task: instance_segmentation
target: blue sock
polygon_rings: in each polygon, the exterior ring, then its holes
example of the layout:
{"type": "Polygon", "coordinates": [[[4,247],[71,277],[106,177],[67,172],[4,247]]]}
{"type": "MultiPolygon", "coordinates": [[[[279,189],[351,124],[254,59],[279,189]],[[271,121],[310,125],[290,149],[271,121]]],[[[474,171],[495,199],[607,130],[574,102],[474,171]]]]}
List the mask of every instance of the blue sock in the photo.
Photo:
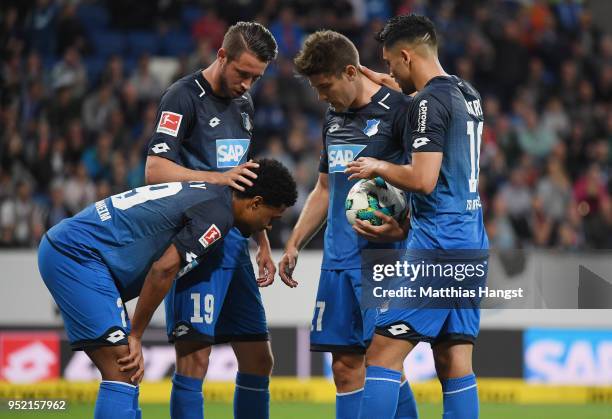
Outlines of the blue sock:
{"type": "Polygon", "coordinates": [[[138,393],[138,388],[130,384],[116,381],[107,381],[103,380],[100,385],[95,407],[94,414],[94,419],[135,419],[134,400],[138,393]]]}
{"type": "Polygon", "coordinates": [[[203,381],[202,379],[184,376],[175,373],[172,380],[173,385],[172,387],[170,403],[170,417],[174,419],[204,419],[204,405],[202,389],[203,381]]]}
{"type": "Polygon", "coordinates": [[[242,373],[238,372],[236,378],[236,387],[234,397],[234,419],[269,419],[269,404],[270,400],[269,387],[269,377],[242,373]]]}
{"type": "Polygon", "coordinates": [[[343,393],[338,393],[336,396],[336,419],[353,419],[358,417],[359,413],[360,405],[364,390],[363,388],[357,390],[349,392],[343,393]]]}
{"type": "Polygon", "coordinates": [[[361,403],[359,419],[394,419],[398,402],[401,373],[397,371],[381,367],[374,366],[366,367],[366,375],[364,391],[361,403]]]}
{"type": "Polygon", "coordinates": [[[394,419],[418,419],[418,413],[415,399],[412,391],[410,385],[407,380],[400,385],[399,396],[396,414],[394,419]]]}
{"type": "Polygon", "coordinates": [[[479,406],[476,379],[474,373],[464,377],[442,380],[443,402],[444,410],[443,419],[477,419],[479,416],[479,406]]]}

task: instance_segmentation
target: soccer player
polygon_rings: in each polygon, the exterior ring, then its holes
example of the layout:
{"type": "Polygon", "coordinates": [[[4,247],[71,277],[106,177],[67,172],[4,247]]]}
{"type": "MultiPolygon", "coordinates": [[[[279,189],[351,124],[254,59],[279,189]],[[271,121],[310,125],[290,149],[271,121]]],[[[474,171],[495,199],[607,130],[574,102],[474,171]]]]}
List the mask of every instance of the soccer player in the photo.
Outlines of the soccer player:
{"type": "MultiPolygon", "coordinates": [[[[211,344],[231,342],[238,361],[238,370],[234,400],[234,413],[236,418],[260,419],[269,417],[269,379],[273,362],[264,310],[258,286],[266,286],[272,283],[276,271],[265,231],[253,235],[259,247],[258,255],[259,277],[255,277],[248,250],[248,241],[234,228],[228,234],[221,249],[211,256],[206,267],[196,269],[188,275],[201,281],[186,281],[172,289],[166,300],[166,311],[169,340],[176,345],[176,370],[173,381],[170,409],[171,417],[184,419],[203,418],[202,384],[207,370],[211,344]],[[201,307],[211,311],[207,318],[200,315],[201,307]],[[209,319],[214,319],[217,328],[209,328],[209,319]],[[218,298],[214,302],[207,297],[214,294],[218,298]]],[[[208,67],[182,78],[169,87],[162,97],[158,113],[158,123],[149,145],[146,167],[146,183],[195,180],[231,186],[238,190],[251,185],[257,165],[249,160],[252,139],[253,103],[248,91],[277,54],[277,44],[270,32],[260,24],[252,22],[239,22],[228,29],[215,61],[208,67]]]]}
{"type": "MultiPolygon", "coordinates": [[[[245,236],[269,228],[272,220],[280,217],[286,208],[294,204],[297,195],[295,182],[285,167],[273,160],[261,160],[254,172],[259,176],[243,192],[228,187],[200,182],[177,182],[140,187],[96,202],[75,216],[64,220],[47,232],[39,247],[39,270],[46,285],[60,309],[68,336],[73,350],[84,350],[101,372],[102,377],[95,409],[95,418],[131,419],[140,417],[138,406],[138,385],[144,373],[141,338],[155,310],[171,287],[176,277],[179,284],[188,279],[185,274],[195,267],[208,265],[204,255],[215,250],[234,225],[245,236]],[[131,328],[123,303],[139,296],[131,328]]],[[[212,316],[213,310],[205,312],[204,317],[212,316]]],[[[207,326],[214,329],[215,320],[207,326]]],[[[223,296],[211,293],[211,298],[223,296]]]]}
{"type": "MultiPolygon", "coordinates": [[[[365,367],[364,354],[373,334],[375,310],[362,310],[360,306],[361,286],[361,262],[360,253],[362,249],[404,248],[408,222],[407,218],[401,225],[392,218],[378,213],[386,223],[377,230],[377,238],[388,243],[373,243],[359,237],[356,233],[368,223],[358,221],[354,230],[348,222],[345,213],[346,195],[354,184],[344,172],[347,163],[358,156],[372,156],[398,164],[407,163],[409,156],[403,141],[403,133],[409,97],[388,88],[377,85],[359,72],[359,56],[354,44],[346,37],[334,31],[320,31],[309,36],[295,59],[296,72],[307,78],[322,100],[329,103],[322,131],[323,143],[317,184],[311,193],[287,243],[279,268],[281,279],[292,288],[298,284],[292,276],[299,252],[319,229],[327,222],[324,240],[324,254],[311,331],[311,351],[332,352],[332,370],[337,391],[336,404],[336,417],[350,419],[357,417],[364,384],[365,367]]],[[[416,418],[416,408],[410,386],[406,383],[403,387],[398,410],[398,418],[416,418]]]]}
{"type": "MultiPolygon", "coordinates": [[[[445,72],[437,57],[437,36],[432,22],[424,16],[409,15],[392,18],[377,36],[383,47],[383,55],[390,68],[390,73],[405,93],[418,92],[411,105],[409,123],[411,128],[412,162],[408,165],[398,165],[370,158],[360,158],[347,166],[352,179],[380,176],[394,185],[411,192],[411,229],[408,239],[408,249],[441,249],[446,252],[456,249],[469,249],[477,254],[486,253],[488,246],[478,191],[478,162],[483,124],[483,116],[480,95],[469,83],[445,72]]],[[[442,385],[445,419],[477,419],[479,410],[476,381],[472,368],[472,348],[479,330],[480,313],[478,307],[437,309],[392,309],[381,312],[377,318],[375,335],[366,355],[367,368],[365,389],[359,418],[392,418],[400,384],[400,373],[404,359],[419,341],[427,341],[432,345],[437,373],[442,385]]]]}

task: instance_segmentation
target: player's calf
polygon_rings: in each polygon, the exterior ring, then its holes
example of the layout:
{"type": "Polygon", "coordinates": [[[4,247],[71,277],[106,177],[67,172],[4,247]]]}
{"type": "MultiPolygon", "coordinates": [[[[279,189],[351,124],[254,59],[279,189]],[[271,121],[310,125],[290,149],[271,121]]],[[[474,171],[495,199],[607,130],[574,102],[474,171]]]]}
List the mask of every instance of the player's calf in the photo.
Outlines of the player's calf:
{"type": "Polygon", "coordinates": [[[105,346],[86,350],[87,354],[100,371],[102,376],[102,381],[99,388],[94,414],[94,419],[135,419],[140,418],[141,414],[138,404],[139,389],[137,385],[132,384],[131,378],[136,372],[138,368],[125,371],[120,371],[118,360],[129,355],[129,350],[127,345],[119,346],[105,346]]]}
{"type": "Polygon", "coordinates": [[[476,378],[472,370],[472,357],[473,343],[463,341],[446,341],[433,346],[434,359],[437,373],[442,386],[443,396],[444,418],[455,419],[476,419],[479,415],[479,407],[476,378]]]}
{"type": "Polygon", "coordinates": [[[232,346],[238,361],[238,372],[236,378],[236,387],[234,397],[234,417],[237,419],[265,419],[269,418],[269,404],[270,400],[269,387],[270,377],[274,362],[269,341],[254,341],[252,342],[232,342],[232,346]]]}

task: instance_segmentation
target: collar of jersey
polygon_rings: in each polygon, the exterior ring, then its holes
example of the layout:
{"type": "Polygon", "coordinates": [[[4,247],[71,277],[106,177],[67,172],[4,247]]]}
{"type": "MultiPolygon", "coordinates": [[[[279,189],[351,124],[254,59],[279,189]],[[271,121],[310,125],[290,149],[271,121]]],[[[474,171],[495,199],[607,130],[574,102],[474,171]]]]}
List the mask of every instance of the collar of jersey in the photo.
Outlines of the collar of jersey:
{"type": "Polygon", "coordinates": [[[432,78],[425,84],[424,88],[427,87],[435,81],[445,81],[452,82],[456,80],[458,78],[457,77],[453,75],[449,75],[447,76],[436,76],[432,78]]]}
{"type": "Polygon", "coordinates": [[[335,114],[341,115],[350,114],[355,114],[365,109],[369,106],[379,101],[384,98],[387,93],[389,93],[390,89],[384,86],[380,86],[382,87],[371,97],[370,102],[369,102],[362,106],[357,108],[350,108],[345,111],[340,112],[333,110],[330,106],[330,111],[335,114]]]}
{"type": "Polygon", "coordinates": [[[196,74],[196,78],[201,85],[202,83],[202,88],[205,90],[206,94],[220,101],[227,103],[231,102],[233,100],[232,98],[222,97],[215,94],[212,88],[212,87],[208,81],[203,75],[202,70],[203,72],[203,69],[199,69],[196,74]]]}

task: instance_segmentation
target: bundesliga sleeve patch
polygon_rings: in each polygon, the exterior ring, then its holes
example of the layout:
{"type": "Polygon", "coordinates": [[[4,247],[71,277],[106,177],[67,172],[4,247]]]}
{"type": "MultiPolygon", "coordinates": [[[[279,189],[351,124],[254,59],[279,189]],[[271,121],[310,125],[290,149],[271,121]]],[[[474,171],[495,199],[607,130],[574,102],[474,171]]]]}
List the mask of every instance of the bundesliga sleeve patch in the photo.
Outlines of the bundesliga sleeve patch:
{"type": "Polygon", "coordinates": [[[157,132],[163,133],[177,137],[177,136],[183,116],[183,115],[176,113],[168,111],[163,111],[160,118],[156,131],[157,132]]]}
{"type": "Polygon", "coordinates": [[[221,233],[218,227],[214,223],[208,229],[198,240],[199,242],[205,249],[221,238],[221,233]]]}

